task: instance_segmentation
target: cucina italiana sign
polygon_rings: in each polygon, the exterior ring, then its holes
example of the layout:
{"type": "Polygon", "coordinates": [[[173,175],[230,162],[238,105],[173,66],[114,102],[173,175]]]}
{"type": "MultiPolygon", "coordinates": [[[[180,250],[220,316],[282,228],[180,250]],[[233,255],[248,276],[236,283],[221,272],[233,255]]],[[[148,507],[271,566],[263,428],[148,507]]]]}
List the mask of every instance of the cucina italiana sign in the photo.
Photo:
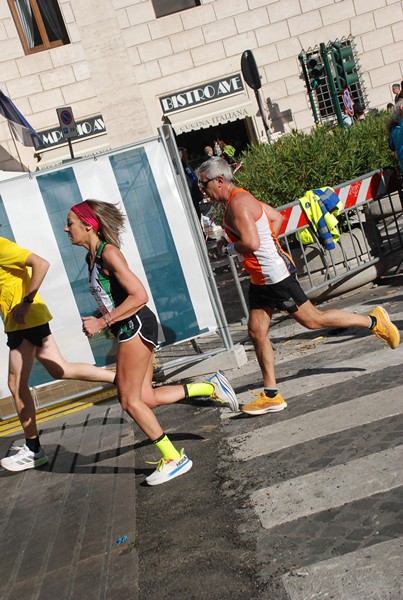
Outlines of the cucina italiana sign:
{"type": "Polygon", "coordinates": [[[168,114],[177,110],[181,110],[223,98],[231,95],[241,93],[244,89],[243,81],[240,74],[236,74],[228,77],[187,89],[177,93],[165,96],[160,98],[160,103],[164,114],[168,114]]]}
{"type": "Polygon", "coordinates": [[[239,108],[236,108],[217,114],[209,116],[192,121],[188,121],[175,125],[174,128],[177,134],[184,133],[195,130],[212,127],[232,121],[247,118],[250,114],[247,108],[243,107],[239,108]]]}
{"type": "MultiPolygon", "coordinates": [[[[106,133],[106,127],[102,115],[96,115],[98,116],[88,118],[80,121],[76,121],[77,133],[77,139],[94,136],[106,133]]],[[[54,127],[56,128],[40,131],[38,133],[43,142],[43,147],[39,148],[39,152],[45,149],[69,143],[64,137],[60,127],[54,127]]]]}

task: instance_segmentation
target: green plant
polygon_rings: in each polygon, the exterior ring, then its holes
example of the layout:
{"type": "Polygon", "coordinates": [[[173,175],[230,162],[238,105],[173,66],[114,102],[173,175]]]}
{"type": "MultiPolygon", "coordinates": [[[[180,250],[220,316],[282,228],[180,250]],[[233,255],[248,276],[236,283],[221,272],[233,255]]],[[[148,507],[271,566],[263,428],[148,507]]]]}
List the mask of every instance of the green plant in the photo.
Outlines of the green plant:
{"type": "Polygon", "coordinates": [[[388,138],[386,128],[386,121],[389,115],[385,110],[376,115],[368,115],[365,120],[359,121],[347,129],[327,125],[315,128],[309,133],[293,132],[282,137],[275,143],[249,147],[241,157],[243,165],[236,175],[236,184],[246,189],[261,200],[274,206],[280,206],[296,200],[303,195],[307,190],[327,186],[333,187],[382,167],[392,166],[398,169],[398,162],[388,147],[388,138]]]}

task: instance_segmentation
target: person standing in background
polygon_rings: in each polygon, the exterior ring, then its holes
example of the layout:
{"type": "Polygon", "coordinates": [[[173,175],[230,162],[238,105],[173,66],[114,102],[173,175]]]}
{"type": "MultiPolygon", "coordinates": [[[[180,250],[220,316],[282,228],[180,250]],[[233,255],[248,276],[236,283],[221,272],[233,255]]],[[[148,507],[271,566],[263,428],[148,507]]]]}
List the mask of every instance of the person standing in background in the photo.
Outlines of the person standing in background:
{"type": "Polygon", "coordinates": [[[215,140],[214,145],[214,155],[218,157],[220,157],[222,153],[222,149],[220,145],[219,140],[215,140]]]}
{"type": "Polygon", "coordinates": [[[396,83],[392,85],[392,92],[394,96],[394,103],[396,104],[399,100],[403,99],[403,91],[401,85],[402,84],[396,83]]]}
{"type": "Polygon", "coordinates": [[[192,200],[199,222],[201,223],[201,214],[200,203],[203,202],[203,196],[198,186],[197,178],[194,172],[191,168],[188,163],[188,157],[186,149],[184,147],[180,147],[178,150],[181,161],[185,174],[188,187],[192,200]]]}
{"type": "Polygon", "coordinates": [[[403,110],[403,99],[398,101],[393,110],[387,124],[388,138],[389,148],[394,152],[400,163],[401,173],[403,176],[403,130],[402,126],[403,110]]]}
{"type": "Polygon", "coordinates": [[[211,146],[206,146],[204,149],[204,160],[207,160],[213,156],[214,156],[214,154],[213,150],[211,146]]]}
{"type": "Polygon", "coordinates": [[[356,122],[359,121],[364,120],[365,118],[365,111],[363,106],[359,103],[355,103],[354,106],[354,117],[356,122]]]}
{"type": "Polygon", "coordinates": [[[220,156],[225,159],[228,164],[232,166],[235,166],[237,162],[235,158],[236,149],[231,145],[227,144],[222,140],[219,140],[218,143],[220,147],[221,151],[221,155],[220,156]]]}

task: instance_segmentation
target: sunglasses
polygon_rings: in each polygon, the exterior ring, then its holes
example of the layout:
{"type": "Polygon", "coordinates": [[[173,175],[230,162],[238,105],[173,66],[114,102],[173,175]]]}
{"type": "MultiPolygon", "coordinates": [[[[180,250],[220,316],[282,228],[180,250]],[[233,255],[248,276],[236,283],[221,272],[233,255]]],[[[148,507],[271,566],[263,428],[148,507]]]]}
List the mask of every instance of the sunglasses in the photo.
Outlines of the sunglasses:
{"type": "Polygon", "coordinates": [[[198,180],[198,183],[200,187],[204,190],[206,190],[209,182],[210,182],[216,179],[216,177],[212,178],[211,178],[204,180],[198,180]]]}

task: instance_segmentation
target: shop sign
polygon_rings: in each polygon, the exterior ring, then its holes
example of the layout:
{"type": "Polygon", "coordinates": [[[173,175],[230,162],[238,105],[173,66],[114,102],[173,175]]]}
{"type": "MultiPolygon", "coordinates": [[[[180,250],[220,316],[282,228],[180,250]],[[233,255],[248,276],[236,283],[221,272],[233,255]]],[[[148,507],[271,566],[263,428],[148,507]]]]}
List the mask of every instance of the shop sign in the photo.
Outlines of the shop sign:
{"type": "MultiPolygon", "coordinates": [[[[91,137],[104,133],[106,133],[106,127],[102,115],[97,115],[75,123],[77,131],[77,135],[76,139],[91,137]]],[[[43,142],[43,146],[38,150],[40,151],[67,143],[61,127],[56,127],[51,129],[40,131],[38,133],[43,142]]]]}
{"type": "Polygon", "coordinates": [[[195,130],[212,127],[232,121],[247,118],[250,114],[247,108],[243,107],[239,108],[235,108],[218,114],[208,115],[199,118],[192,121],[188,121],[174,125],[175,133],[186,133],[195,130]]]}
{"type": "Polygon", "coordinates": [[[181,110],[199,105],[208,102],[215,101],[234,94],[237,94],[244,90],[243,82],[240,74],[234,75],[184,90],[175,94],[168,95],[160,98],[160,103],[164,114],[168,114],[177,110],[181,110]]]}

